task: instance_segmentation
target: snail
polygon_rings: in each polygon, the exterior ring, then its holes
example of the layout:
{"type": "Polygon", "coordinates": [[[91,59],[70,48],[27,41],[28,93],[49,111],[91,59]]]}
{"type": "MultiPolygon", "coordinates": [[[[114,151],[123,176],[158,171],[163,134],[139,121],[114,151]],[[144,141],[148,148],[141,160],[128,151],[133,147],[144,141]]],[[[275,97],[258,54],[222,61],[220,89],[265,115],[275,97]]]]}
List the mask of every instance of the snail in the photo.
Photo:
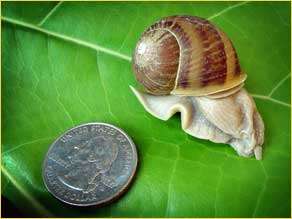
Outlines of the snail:
{"type": "Polygon", "coordinates": [[[209,140],[213,142],[230,144],[240,156],[248,157],[255,155],[256,159],[262,159],[262,147],[264,140],[264,123],[257,109],[253,99],[243,87],[247,76],[240,66],[236,51],[231,41],[224,32],[207,20],[196,16],[170,16],[161,19],[153,24],[143,33],[136,46],[132,60],[132,64],[136,79],[144,87],[143,92],[131,86],[132,90],[147,111],[159,119],[166,120],[177,112],[181,113],[182,130],[195,137],[209,140]]]}

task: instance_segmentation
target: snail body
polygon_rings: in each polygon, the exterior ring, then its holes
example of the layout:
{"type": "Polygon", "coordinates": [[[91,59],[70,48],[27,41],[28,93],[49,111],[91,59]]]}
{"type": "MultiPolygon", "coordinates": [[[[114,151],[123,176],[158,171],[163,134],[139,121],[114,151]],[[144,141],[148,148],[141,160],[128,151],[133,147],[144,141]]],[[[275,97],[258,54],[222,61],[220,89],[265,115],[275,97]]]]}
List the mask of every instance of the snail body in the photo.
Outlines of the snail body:
{"type": "Polygon", "coordinates": [[[144,87],[147,92],[156,95],[165,95],[169,94],[191,96],[203,96],[228,90],[238,86],[244,82],[246,78],[246,74],[241,70],[236,52],[231,42],[225,34],[207,20],[198,17],[188,16],[173,16],[164,18],[150,26],[143,34],[136,47],[133,58],[133,67],[137,79],[144,87]]]}
{"type": "Polygon", "coordinates": [[[250,156],[255,155],[257,159],[261,159],[262,149],[264,138],[264,124],[252,98],[243,87],[247,76],[241,68],[236,51],[232,43],[225,33],[205,19],[192,16],[171,16],[162,19],[150,26],[142,35],[136,46],[133,57],[133,69],[137,80],[143,85],[145,92],[136,89],[131,87],[135,95],[147,111],[159,119],[166,120],[177,112],[181,112],[182,130],[195,137],[209,140],[213,142],[230,144],[240,156],[250,156]]]}

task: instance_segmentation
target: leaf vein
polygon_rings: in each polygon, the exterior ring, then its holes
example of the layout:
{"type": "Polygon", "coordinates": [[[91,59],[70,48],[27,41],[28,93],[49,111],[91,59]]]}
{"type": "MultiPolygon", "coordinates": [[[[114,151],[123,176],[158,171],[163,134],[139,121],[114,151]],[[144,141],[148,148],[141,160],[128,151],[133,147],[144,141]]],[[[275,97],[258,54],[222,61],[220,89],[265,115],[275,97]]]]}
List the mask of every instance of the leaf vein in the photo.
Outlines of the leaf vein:
{"type": "Polygon", "coordinates": [[[214,217],[217,217],[218,212],[217,205],[219,191],[219,187],[222,181],[223,177],[223,172],[220,166],[219,168],[219,172],[220,174],[217,185],[216,186],[215,196],[214,207],[214,212],[215,210],[214,215],[214,217]]]}
{"type": "Polygon", "coordinates": [[[257,211],[260,205],[260,203],[266,189],[266,187],[268,176],[266,171],[263,165],[262,161],[260,161],[260,164],[263,170],[265,177],[265,182],[260,192],[257,200],[256,203],[253,214],[252,213],[252,217],[255,217],[257,211]]]}
{"type": "Polygon", "coordinates": [[[45,138],[40,138],[30,141],[20,144],[8,150],[3,152],[2,155],[2,156],[12,152],[19,149],[24,146],[31,144],[36,143],[40,141],[48,140],[53,138],[55,137],[43,137],[45,138]]]}
{"type": "MultiPolygon", "coordinates": [[[[79,93],[79,89],[77,88],[75,89],[76,95],[78,98],[80,102],[84,107],[85,105],[85,107],[90,114],[94,115],[93,111],[89,108],[89,107],[82,99],[79,93]]],[[[77,55],[79,54],[77,50],[76,49],[75,56],[75,62],[73,63],[77,63],[77,55]]],[[[75,73],[73,77],[77,85],[77,81],[78,81],[76,77],[76,75],[75,73]]]]}
{"type": "Polygon", "coordinates": [[[277,104],[291,108],[291,105],[285,102],[272,98],[273,97],[257,94],[251,94],[251,96],[253,96],[255,98],[261,99],[273,102],[273,103],[277,103],[277,104]]]}
{"type": "MultiPolygon", "coordinates": [[[[59,91],[56,85],[56,83],[53,83],[57,94],[57,101],[61,107],[62,107],[64,112],[69,119],[73,127],[74,126],[75,126],[74,122],[69,112],[61,101],[60,98],[61,96],[59,91]]],[[[55,82],[57,82],[55,75],[56,73],[53,68],[52,62],[49,55],[49,39],[47,39],[47,43],[48,55],[48,60],[50,67],[51,65],[52,74],[53,72],[52,77],[55,82]]]]}
{"type": "Polygon", "coordinates": [[[9,23],[27,28],[33,30],[37,31],[56,38],[82,46],[98,51],[117,57],[130,62],[131,61],[131,57],[112,50],[108,48],[100,46],[96,44],[90,43],[77,38],[72,37],[42,28],[32,24],[21,21],[19,21],[15,19],[1,16],[1,19],[6,22],[9,23]]]}
{"type": "Polygon", "coordinates": [[[276,84],[276,85],[271,91],[268,95],[268,97],[271,97],[276,90],[291,76],[291,73],[288,74],[276,84]]]}
{"type": "Polygon", "coordinates": [[[179,158],[179,154],[180,152],[178,148],[176,159],[175,158],[173,166],[169,181],[168,188],[168,196],[166,208],[166,215],[164,216],[169,216],[171,201],[171,199],[170,194],[171,196],[172,183],[174,179],[175,171],[176,171],[177,165],[179,158]]]}
{"type": "Polygon", "coordinates": [[[57,3],[47,14],[38,24],[38,26],[42,26],[52,15],[61,5],[63,2],[64,1],[61,1],[57,3]]]}
{"type": "Polygon", "coordinates": [[[2,164],[1,166],[1,170],[2,172],[9,180],[17,189],[32,205],[41,212],[46,213],[44,214],[48,216],[51,217],[54,216],[40,203],[17,182],[14,178],[6,169],[2,164]]]}
{"type": "MultiPolygon", "coordinates": [[[[31,29],[37,31],[41,32],[50,36],[51,36],[67,41],[98,51],[103,52],[110,55],[123,59],[127,61],[131,61],[131,57],[112,50],[98,45],[83,41],[79,39],[64,35],[56,32],[50,31],[28,23],[14,19],[2,16],[1,19],[6,22],[31,29]]],[[[253,97],[270,101],[287,107],[291,107],[290,104],[275,99],[268,96],[256,94],[253,94],[253,97]]],[[[227,8],[209,17],[208,19],[212,19],[232,9],[240,6],[249,2],[250,1],[246,1],[234,5],[227,8]]]]}
{"type": "Polygon", "coordinates": [[[96,64],[98,71],[100,75],[100,83],[104,92],[105,99],[108,106],[108,109],[110,114],[113,118],[114,119],[115,119],[117,123],[119,123],[118,119],[114,114],[111,109],[111,105],[109,101],[108,94],[105,88],[104,81],[101,76],[102,72],[101,74],[101,71],[99,67],[98,60],[98,52],[96,52],[96,64]]]}
{"type": "Polygon", "coordinates": [[[135,13],[137,13],[135,17],[135,19],[132,23],[127,35],[125,37],[122,43],[121,44],[120,49],[119,47],[118,51],[121,51],[123,48],[129,36],[132,34],[134,27],[139,19],[139,11],[137,8],[137,12],[135,13]]]}
{"type": "Polygon", "coordinates": [[[207,18],[209,20],[211,20],[229,11],[233,9],[241,6],[248,3],[250,1],[243,1],[245,2],[241,2],[228,7],[212,15],[207,18]]]}

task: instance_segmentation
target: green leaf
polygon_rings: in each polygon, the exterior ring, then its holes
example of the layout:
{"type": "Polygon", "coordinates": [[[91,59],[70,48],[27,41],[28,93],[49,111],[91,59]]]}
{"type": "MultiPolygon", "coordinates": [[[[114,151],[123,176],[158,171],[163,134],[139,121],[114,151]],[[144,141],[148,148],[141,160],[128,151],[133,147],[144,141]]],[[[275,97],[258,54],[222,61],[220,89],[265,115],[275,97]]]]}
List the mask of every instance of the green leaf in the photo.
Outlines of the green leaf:
{"type": "Polygon", "coordinates": [[[290,217],[290,132],[290,2],[242,2],[148,3],[62,2],[23,3],[3,2],[2,7],[2,129],[2,194],[28,215],[35,216],[82,217],[112,216],[157,217],[290,217]],[[191,137],[181,130],[179,114],[166,123],[154,118],[146,112],[129,89],[129,85],[137,86],[131,67],[131,57],[135,44],[144,29],[161,17],[175,14],[188,14],[209,18],[230,36],[238,52],[242,67],[248,75],[246,87],[253,95],[266,127],[263,160],[259,162],[253,158],[239,158],[230,147],[191,137]],[[115,124],[125,130],[135,140],[139,153],[139,168],[134,182],[127,193],[119,200],[110,205],[100,208],[73,208],[61,203],[51,196],[45,188],[41,176],[41,165],[50,144],[67,129],[80,123],[99,121],[115,124]]]}

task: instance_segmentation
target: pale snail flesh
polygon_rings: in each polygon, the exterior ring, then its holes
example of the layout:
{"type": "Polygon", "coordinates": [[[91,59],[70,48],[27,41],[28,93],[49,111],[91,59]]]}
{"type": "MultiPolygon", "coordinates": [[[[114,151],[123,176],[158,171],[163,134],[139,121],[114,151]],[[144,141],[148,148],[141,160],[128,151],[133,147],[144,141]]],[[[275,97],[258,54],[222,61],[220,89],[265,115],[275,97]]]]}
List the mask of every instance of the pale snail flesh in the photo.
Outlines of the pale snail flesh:
{"type": "Polygon", "coordinates": [[[262,146],[264,139],[264,125],[261,117],[252,98],[243,87],[246,75],[240,68],[238,57],[233,45],[224,32],[220,30],[207,20],[193,16],[171,16],[159,20],[144,32],[137,44],[133,57],[133,67],[137,80],[143,85],[145,92],[137,90],[131,87],[138,99],[147,111],[159,119],[168,120],[176,111],[181,113],[182,129],[192,136],[218,143],[228,143],[235,149],[240,156],[250,156],[255,155],[256,159],[261,159],[262,153],[262,146]]]}

